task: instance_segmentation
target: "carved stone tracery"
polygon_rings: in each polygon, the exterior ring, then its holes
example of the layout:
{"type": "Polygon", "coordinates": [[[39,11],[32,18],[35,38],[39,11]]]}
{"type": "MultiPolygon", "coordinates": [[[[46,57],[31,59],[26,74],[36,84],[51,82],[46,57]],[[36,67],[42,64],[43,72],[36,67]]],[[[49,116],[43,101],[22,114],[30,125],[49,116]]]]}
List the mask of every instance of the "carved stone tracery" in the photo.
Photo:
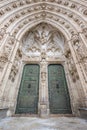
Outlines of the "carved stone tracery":
{"type": "Polygon", "coordinates": [[[72,78],[73,82],[77,82],[75,81],[79,79],[79,78],[75,64],[70,50],[69,47],[67,50],[65,47],[65,57],[68,59],[66,59],[68,67],[69,72],[72,78]]]}
{"type": "Polygon", "coordinates": [[[73,43],[73,47],[75,51],[78,61],[78,62],[81,66],[84,77],[86,82],[87,82],[87,49],[83,42],[78,35],[74,36],[72,39],[73,43]]]}
{"type": "MultiPolygon", "coordinates": [[[[69,0],[65,1],[65,0],[60,2],[55,0],[53,1],[48,1],[50,0],[44,1],[32,1],[32,2],[25,0],[27,1],[12,1],[14,2],[9,1],[9,3],[4,6],[1,6],[1,16],[2,16],[8,13],[12,13],[9,11],[14,11],[14,16],[13,14],[9,14],[8,20],[6,20],[7,18],[3,20],[1,20],[3,25],[3,27],[7,29],[9,27],[15,22],[19,19],[23,17],[23,16],[28,14],[31,13],[33,12],[31,11],[40,11],[38,10],[42,11],[42,12],[35,14],[31,16],[28,17],[32,17],[34,18],[30,18],[32,22],[35,19],[40,18],[44,19],[44,15],[48,14],[48,12],[44,13],[44,12],[48,10],[49,11],[54,11],[54,12],[56,11],[57,14],[57,15],[56,15],[51,14],[52,19],[56,20],[57,19],[61,19],[60,21],[61,24],[65,25],[65,26],[69,31],[70,33],[70,29],[71,27],[72,21],[71,20],[71,18],[68,22],[66,19],[65,15],[66,15],[73,19],[73,21],[75,21],[77,25],[79,25],[82,30],[83,30],[83,26],[87,25],[86,24],[82,14],[81,18],[79,14],[78,16],[77,10],[80,13],[84,14],[85,11],[86,13],[86,8],[82,3],[78,3],[78,1],[76,2],[74,1],[70,2],[69,0]],[[57,12],[60,12],[61,15],[61,13],[65,16],[63,16],[64,20],[63,18],[62,20],[60,16],[57,16],[59,13],[58,14],[57,12]],[[27,4],[29,7],[30,8],[25,8],[26,6],[27,4]],[[66,6],[71,9],[68,10],[66,7],[66,6]],[[20,8],[20,10],[19,11],[15,10],[17,9],[20,8]],[[53,6],[52,4],[55,4],[56,2],[56,7],[55,5],[53,6]],[[74,9],[76,12],[75,14],[73,11],[74,9]],[[23,9],[22,9],[19,7],[23,7],[23,9]],[[71,21],[70,23],[71,23],[70,25],[69,23],[69,21],[71,21]],[[42,2],[40,5],[39,2],[42,2]],[[30,5],[33,3],[33,6],[30,5]],[[64,7],[64,8],[62,7],[63,5],[64,7]],[[58,18],[55,17],[60,17],[58,18]],[[49,2],[50,4],[48,4],[49,2]]],[[[28,24],[29,20],[29,18],[24,18],[21,22],[23,22],[22,24],[23,24],[22,27],[26,24],[25,23],[28,24]],[[24,23],[23,20],[25,19],[24,23]]],[[[14,35],[16,35],[19,30],[20,30],[19,26],[15,28],[14,29],[14,35]]],[[[77,28],[78,30],[78,27],[77,28]]]]}
{"type": "Polygon", "coordinates": [[[18,49],[16,56],[14,60],[13,67],[12,65],[11,71],[9,77],[9,79],[13,82],[14,82],[16,77],[19,70],[21,60],[22,56],[21,51],[18,49]]]}
{"type": "MultiPolygon", "coordinates": [[[[0,41],[4,38],[5,32],[5,31],[2,27],[0,30],[0,41]]],[[[1,42],[0,44],[1,46],[1,42]]]]}
{"type": "Polygon", "coordinates": [[[21,49],[22,47],[22,52],[26,55],[30,57],[34,56],[43,57],[43,58],[48,57],[59,57],[63,55],[63,51],[64,37],[62,36],[61,35],[58,31],[54,29],[50,26],[46,24],[42,23],[44,24],[42,24],[38,26],[31,32],[31,31],[27,33],[24,39],[23,38],[23,43],[21,49]]]}
{"type": "Polygon", "coordinates": [[[4,68],[6,63],[8,60],[8,59],[5,55],[1,55],[0,58],[0,72],[2,72],[4,68]]]}

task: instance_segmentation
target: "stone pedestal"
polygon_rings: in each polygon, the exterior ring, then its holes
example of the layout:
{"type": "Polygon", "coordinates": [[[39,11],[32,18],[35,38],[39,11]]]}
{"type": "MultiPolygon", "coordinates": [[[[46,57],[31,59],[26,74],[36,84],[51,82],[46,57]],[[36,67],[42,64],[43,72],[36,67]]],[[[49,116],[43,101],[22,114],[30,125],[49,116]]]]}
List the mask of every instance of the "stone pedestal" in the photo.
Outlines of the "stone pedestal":
{"type": "Polygon", "coordinates": [[[87,119],[87,108],[79,108],[80,113],[80,117],[83,118],[87,119]]]}
{"type": "Polygon", "coordinates": [[[0,119],[2,119],[6,117],[7,115],[6,114],[8,110],[8,108],[0,108],[0,119]]]}
{"type": "Polygon", "coordinates": [[[48,110],[47,105],[43,104],[44,105],[41,105],[40,117],[45,118],[49,117],[49,108],[48,110]]]}

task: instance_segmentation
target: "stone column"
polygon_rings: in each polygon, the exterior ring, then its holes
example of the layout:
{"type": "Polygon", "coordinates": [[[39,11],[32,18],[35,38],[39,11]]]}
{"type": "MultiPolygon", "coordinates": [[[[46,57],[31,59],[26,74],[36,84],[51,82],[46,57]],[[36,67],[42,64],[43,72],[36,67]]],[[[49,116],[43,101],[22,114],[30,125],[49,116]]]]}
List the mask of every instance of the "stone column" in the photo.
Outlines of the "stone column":
{"type": "MultiPolygon", "coordinates": [[[[80,89],[79,93],[81,94],[82,92],[81,98],[80,96],[80,101],[82,101],[82,107],[86,107],[87,105],[86,99],[87,97],[87,85],[85,81],[85,78],[83,73],[82,68],[81,60],[84,59],[84,55],[86,55],[87,51],[85,45],[83,45],[83,44],[79,36],[80,35],[76,35],[72,36],[71,42],[70,40],[69,43],[68,42],[72,55],[72,56],[74,60],[75,64],[79,77],[79,78],[81,82],[81,88],[78,89],[80,89]]],[[[82,62],[83,64],[83,61],[82,62]]]]}
{"type": "Polygon", "coordinates": [[[6,86],[9,76],[9,75],[11,71],[11,70],[15,57],[19,44],[19,41],[15,40],[14,41],[14,46],[11,53],[10,52],[10,56],[9,56],[6,68],[5,67],[4,72],[2,77],[2,81],[1,85],[2,95],[0,95],[1,100],[0,107],[5,107],[9,105],[5,102],[7,95],[4,95],[4,93],[6,90],[6,88],[7,90],[9,86],[6,86]]]}
{"type": "Polygon", "coordinates": [[[49,106],[48,93],[48,82],[47,78],[48,80],[47,75],[47,62],[43,59],[40,63],[40,70],[41,68],[40,73],[40,98],[39,96],[40,104],[40,116],[43,117],[47,117],[49,114],[49,106]]]}

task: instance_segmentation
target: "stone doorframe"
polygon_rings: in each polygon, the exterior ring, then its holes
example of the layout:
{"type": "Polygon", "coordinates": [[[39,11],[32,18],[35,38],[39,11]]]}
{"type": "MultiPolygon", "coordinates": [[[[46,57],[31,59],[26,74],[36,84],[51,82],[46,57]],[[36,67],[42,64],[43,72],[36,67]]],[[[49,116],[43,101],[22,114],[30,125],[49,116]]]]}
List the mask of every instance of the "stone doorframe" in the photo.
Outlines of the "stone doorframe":
{"type": "Polygon", "coordinates": [[[74,111],[73,108],[74,106],[73,105],[72,90],[70,84],[71,84],[69,80],[68,74],[67,67],[65,61],[59,60],[53,61],[49,60],[47,61],[43,59],[42,61],[23,61],[20,66],[20,72],[18,81],[17,85],[15,89],[16,90],[15,93],[15,98],[16,96],[14,104],[14,109],[12,115],[16,114],[15,113],[17,102],[17,98],[20,85],[23,71],[24,65],[29,64],[38,64],[40,67],[40,72],[39,87],[39,95],[38,110],[38,116],[43,117],[48,117],[50,115],[49,102],[48,87],[48,65],[51,64],[59,64],[63,65],[66,77],[66,79],[68,87],[70,97],[71,105],[72,112],[74,111]]]}
{"type": "MultiPolygon", "coordinates": [[[[86,55],[87,52],[83,38],[81,34],[72,35],[71,37],[68,37],[67,33],[63,30],[56,26],[58,26],[56,22],[56,25],[54,24],[57,29],[59,28],[61,30],[62,33],[64,31],[64,34],[67,39],[67,43],[65,49],[65,57],[67,58],[68,66],[65,61],[65,65],[64,65],[66,77],[69,89],[70,96],[71,102],[72,111],[74,115],[79,115],[79,107],[82,107],[87,106],[87,90],[87,84],[86,67],[87,67],[86,58],[84,54],[82,53],[85,53],[86,55]],[[76,77],[76,82],[74,82],[74,81],[76,77]]],[[[10,107],[12,107],[12,114],[14,114],[15,113],[16,101],[18,91],[21,79],[23,67],[23,64],[25,64],[25,62],[24,62],[19,65],[20,62],[22,62],[18,60],[21,59],[20,54],[15,54],[19,52],[19,44],[21,43],[20,39],[23,35],[24,33],[24,29],[23,32],[17,40],[16,38],[12,44],[12,45],[15,44],[15,46],[11,54],[10,60],[7,63],[6,61],[6,65],[4,68],[1,79],[2,79],[1,89],[2,94],[0,98],[0,106],[4,108],[5,106],[10,107]],[[17,81],[17,83],[11,82],[12,81],[10,80],[14,78],[16,78],[15,82],[17,81]],[[14,67],[17,74],[15,75],[12,75],[12,73],[14,74],[14,67]],[[18,61],[18,66],[16,66],[16,62],[18,61]],[[10,96],[10,93],[12,95],[10,96]],[[9,98],[11,97],[12,96],[12,98],[9,98]],[[22,69],[21,67],[22,65],[22,69]],[[13,85],[13,89],[12,87],[13,85]],[[10,91],[11,88],[11,92],[10,91]],[[6,95],[7,93],[7,97],[6,95]],[[18,70],[19,69],[21,70],[18,70]],[[7,86],[9,87],[6,87],[7,86]],[[12,92],[12,94],[11,93],[12,92]]],[[[37,64],[40,63],[41,60],[37,60],[36,61],[36,58],[33,60],[30,61],[29,58],[26,63],[35,63],[37,62],[37,64]]],[[[53,60],[48,60],[48,64],[50,64],[50,62],[53,64],[51,61],[53,60]]],[[[57,60],[53,62],[55,63],[58,62],[57,60]]],[[[8,37],[9,40],[12,37],[8,37]]],[[[27,28],[26,30],[25,28],[25,33],[27,30],[27,28]]],[[[13,41],[13,39],[11,39],[12,41],[13,41]]],[[[35,26],[35,23],[34,24],[35,26]]],[[[31,29],[31,26],[30,27],[31,29]]],[[[29,30],[29,27],[28,29],[29,30]]],[[[10,42],[9,43],[10,45],[10,42]]]]}

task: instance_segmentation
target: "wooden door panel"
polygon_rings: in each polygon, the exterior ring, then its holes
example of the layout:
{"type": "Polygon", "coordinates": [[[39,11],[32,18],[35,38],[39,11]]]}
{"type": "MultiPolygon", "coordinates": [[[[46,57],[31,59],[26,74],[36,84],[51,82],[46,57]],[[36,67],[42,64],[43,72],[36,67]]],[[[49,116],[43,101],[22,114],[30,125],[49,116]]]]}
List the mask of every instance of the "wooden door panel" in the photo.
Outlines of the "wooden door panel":
{"type": "Polygon", "coordinates": [[[68,89],[65,76],[63,66],[59,64],[60,65],[49,65],[48,68],[48,81],[49,95],[49,99],[50,113],[55,114],[71,113],[70,100],[69,96],[68,89]]]}
{"type": "Polygon", "coordinates": [[[23,74],[20,87],[18,95],[17,104],[16,110],[16,114],[23,113],[37,114],[38,112],[38,106],[39,90],[39,66],[37,65],[25,65],[24,67],[23,74]]]}

